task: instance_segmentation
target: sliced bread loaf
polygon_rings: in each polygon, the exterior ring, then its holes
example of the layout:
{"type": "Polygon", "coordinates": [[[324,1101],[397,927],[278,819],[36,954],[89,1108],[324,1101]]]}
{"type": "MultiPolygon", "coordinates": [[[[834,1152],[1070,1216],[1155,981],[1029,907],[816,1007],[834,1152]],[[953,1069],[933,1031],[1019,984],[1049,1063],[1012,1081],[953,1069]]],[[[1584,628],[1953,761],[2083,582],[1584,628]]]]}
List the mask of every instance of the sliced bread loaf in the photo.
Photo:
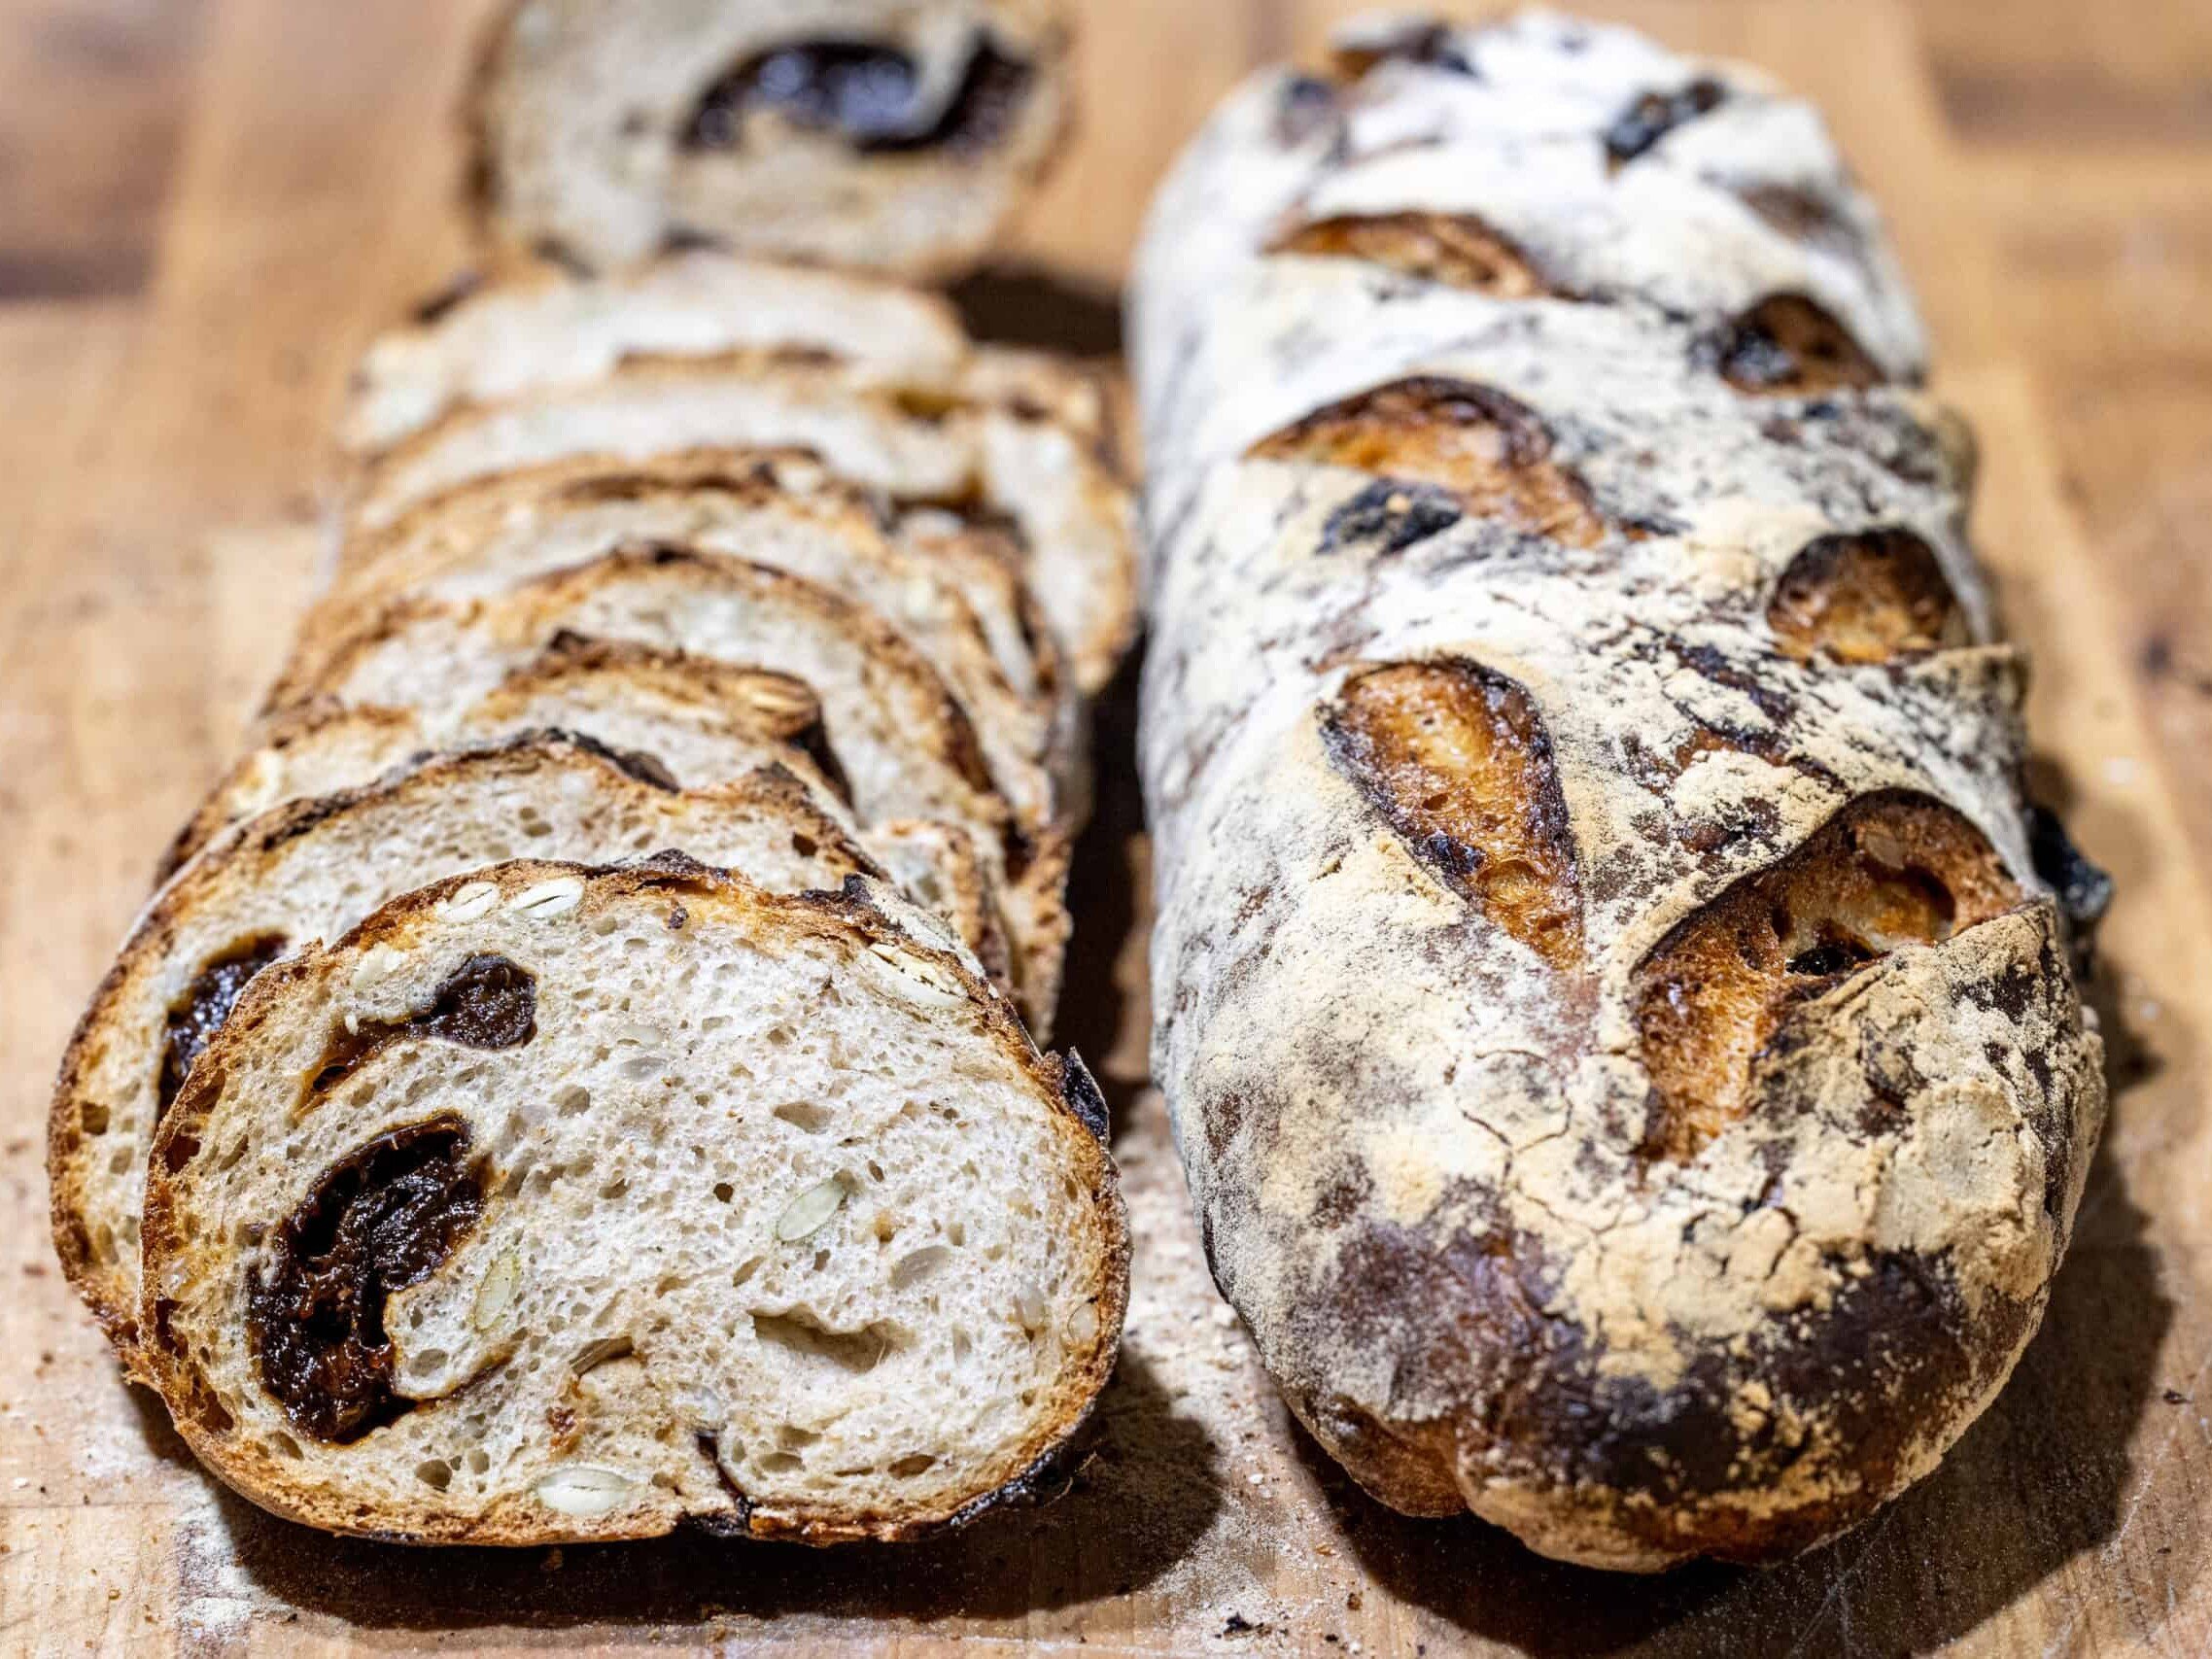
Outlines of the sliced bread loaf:
{"type": "Polygon", "coordinates": [[[436,757],[364,788],[276,807],[221,836],[155,897],[91,1001],[64,1057],[51,1114],[52,1205],[64,1265],[106,1327],[126,1344],[137,1302],[138,1219],[147,1146],[193,1062],[247,984],[267,964],[316,939],[333,939],[386,900],[442,877],[538,850],[603,864],[678,847],[703,860],[738,867],[771,889],[837,888],[847,875],[881,873],[788,774],[763,771],[713,788],[683,792],[615,752],[572,736],[539,732],[492,748],[436,757]]]}
{"type": "Polygon", "coordinates": [[[349,538],[387,529],[438,494],[500,472],[583,457],[635,463],[701,447],[806,448],[836,474],[907,502],[978,508],[1000,514],[1022,537],[1024,574],[1084,692],[1095,692],[1109,677],[1135,628],[1135,568],[1128,494],[1096,435],[1063,426],[1046,409],[928,391],[891,391],[857,383],[834,364],[736,363],[704,359],[629,363],[587,385],[526,394],[503,402],[457,409],[362,467],[348,507],[349,538]]]}
{"type": "Polygon", "coordinates": [[[949,940],[866,882],[791,899],[674,858],[622,873],[530,862],[461,878],[394,901],[330,948],[306,950],[259,977],[195,1066],[155,1147],[146,1208],[146,1331],[155,1378],[191,1448],[232,1486],[268,1509],[331,1530],[424,1541],[532,1544],[660,1535],[686,1521],[724,1533],[822,1541],[914,1537],[1043,1488],[1111,1368],[1126,1292],[1126,1223],[1105,1149],[1103,1107],[1079,1061],[1044,1059],[949,940]]]}
{"type": "Polygon", "coordinates": [[[683,787],[721,783],[771,764],[791,771],[822,797],[849,805],[850,792],[822,725],[818,702],[803,680],[632,641],[595,640],[571,634],[557,636],[535,657],[512,668],[493,690],[472,705],[432,709],[342,703],[327,697],[303,700],[259,723],[254,744],[220,780],[172,844],[156,876],[163,881],[225,826],[283,801],[323,795],[364,783],[427,751],[488,743],[538,727],[578,731],[633,756],[645,756],[683,787]]]}
{"type": "MultiPolygon", "coordinates": [[[[1065,768],[1073,719],[1049,693],[1017,690],[993,646],[1020,633],[1014,614],[986,631],[977,605],[1006,605],[1005,589],[979,581],[972,601],[962,578],[979,559],[933,548],[911,550],[887,537],[868,499],[807,458],[770,452],[699,452],[638,465],[563,462],[494,475],[442,495],[367,542],[302,628],[304,641],[347,638],[375,607],[404,594],[450,601],[501,593],[526,578],[583,562],[631,541],[676,543],[792,572],[877,611],[925,655],[969,710],[993,776],[1018,780],[1041,764],[1055,784],[1065,768]]],[[[1021,683],[1034,688],[1039,677],[1033,657],[1017,665],[1021,683]]],[[[1055,812],[1055,799],[1032,804],[1055,812]]]]}
{"type": "Polygon", "coordinates": [[[704,6],[688,0],[524,0],[505,11],[490,37],[471,101],[479,210],[488,235],[505,246],[555,249],[570,260],[601,268],[634,262],[674,242],[704,241],[780,258],[934,278],[955,274],[981,256],[1053,155],[1067,118],[1069,32],[1065,0],[842,0],[836,5],[772,0],[704,6]]]}
{"type": "Polygon", "coordinates": [[[722,556],[660,547],[626,549],[518,584],[504,594],[468,602],[397,601],[341,645],[312,645],[272,694],[272,711],[316,699],[381,707],[464,708],[564,633],[639,642],[731,663],[759,664],[803,679],[816,694],[863,827],[903,818],[935,819],[970,831],[1000,886],[1025,1008],[1036,1020],[1048,1020],[1056,991],[1058,948],[1067,933],[1063,898],[1067,836],[1043,810],[1051,788],[1041,767],[1014,782],[1026,807],[1011,807],[986,766],[965,711],[925,659],[871,611],[790,574],[722,556]]]}
{"type": "Polygon", "coordinates": [[[501,400],[528,390],[587,382],[629,360],[644,357],[739,354],[832,356],[895,384],[956,385],[973,351],[951,308],[942,297],[887,282],[827,270],[752,261],[696,249],[674,252],[625,273],[586,281],[556,262],[536,262],[502,271],[497,283],[464,288],[373,342],[356,370],[338,434],[342,448],[357,455],[379,452],[459,406],[501,400]]]}

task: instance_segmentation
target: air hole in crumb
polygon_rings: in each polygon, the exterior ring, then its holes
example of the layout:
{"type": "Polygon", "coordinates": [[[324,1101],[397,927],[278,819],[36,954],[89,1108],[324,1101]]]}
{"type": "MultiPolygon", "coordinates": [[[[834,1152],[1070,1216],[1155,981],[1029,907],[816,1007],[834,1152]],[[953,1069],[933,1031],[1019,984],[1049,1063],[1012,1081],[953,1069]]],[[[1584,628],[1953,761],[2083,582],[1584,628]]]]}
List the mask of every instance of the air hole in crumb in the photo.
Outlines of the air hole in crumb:
{"type": "Polygon", "coordinates": [[[933,1455],[922,1453],[916,1453],[899,1458],[889,1466],[889,1473],[900,1478],[912,1478],[927,1471],[937,1462],[933,1455]]]}
{"type": "Polygon", "coordinates": [[[453,1474],[452,1465],[442,1459],[430,1459],[417,1465],[414,1471],[417,1478],[425,1484],[439,1492],[447,1491],[453,1474]]]}

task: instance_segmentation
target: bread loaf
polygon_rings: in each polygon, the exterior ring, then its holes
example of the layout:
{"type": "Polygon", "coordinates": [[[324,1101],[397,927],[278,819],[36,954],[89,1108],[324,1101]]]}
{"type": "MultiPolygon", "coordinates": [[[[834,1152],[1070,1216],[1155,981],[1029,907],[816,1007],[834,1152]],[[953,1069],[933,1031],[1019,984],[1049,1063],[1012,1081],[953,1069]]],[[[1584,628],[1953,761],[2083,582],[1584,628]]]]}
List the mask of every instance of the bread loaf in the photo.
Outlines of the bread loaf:
{"type": "Polygon", "coordinates": [[[470,102],[478,214],[491,240],[602,268],[635,262],[669,245],[708,242],[753,254],[935,279],[954,275],[977,260],[1052,157],[1069,113],[1067,7],[1058,0],[517,0],[493,28],[470,102]]]}
{"type": "MultiPolygon", "coordinates": [[[[57,1253],[132,1374],[155,1385],[201,1459],[259,1503],[327,1529],[415,1540],[524,1544],[650,1536],[681,1524],[818,1542],[913,1537],[1057,1486],[1061,1459],[1112,1366],[1126,1290],[1126,1233],[1088,1074],[1034,1048],[1054,1017],[1067,938],[1066,860],[1088,804],[1081,696],[1106,681],[1134,626],[1132,531],[1104,392],[1091,374],[1032,352],[972,347],[944,299],[884,284],[684,250],[597,281],[556,264],[501,261],[500,281],[458,291],[369,350],[338,433],[346,501],[331,574],[236,763],[171,846],[159,888],[80,1023],[52,1097],[48,1147],[57,1253]]],[[[530,0],[505,39],[555,14],[628,43],[594,69],[635,70],[632,46],[688,58],[715,19],[877,23],[985,66],[988,41],[1044,9],[975,8],[972,52],[950,8],[586,8],[530,0]]],[[[1025,162],[1012,152],[972,160],[979,217],[932,229],[972,239],[1025,162]]],[[[1058,67],[1041,37],[1034,112],[1053,108],[1058,67]]],[[[737,110],[748,153],[774,126],[737,110]]]]}
{"type": "Polygon", "coordinates": [[[1999,1389],[2042,1314],[2105,1110],[2100,1043],[2076,994],[2067,920],[2035,867],[2020,791],[2022,662],[2001,638],[1964,533],[1973,458],[1959,423],[1920,393],[1921,332],[1881,228],[1812,112],[1752,71],[1678,58],[1627,32],[1537,14],[1478,29],[1382,21],[1344,37],[1325,74],[1265,73],[1232,95],[1170,175],[1152,215],[1131,296],[1147,453],[1152,630],[1139,732],[1158,882],[1155,1053],[1215,1272],[1296,1414],[1373,1495],[1412,1514],[1476,1511],[1551,1556],[1645,1571],[1698,1556],[1764,1562],[1832,1538],[1926,1472],[1999,1389]]]}
{"type": "Polygon", "coordinates": [[[416,1541],[532,1544],[655,1536],[686,1522],[728,1534],[819,1541],[914,1537],[1044,1488],[1109,1369],[1126,1296],[1126,1232],[1095,1089],[1079,1064],[1044,1060],[948,938],[866,881],[789,898],[670,857],[617,874],[548,862],[498,865],[397,899],[330,946],[308,949],[259,975],[196,1062],[161,1127],[147,1192],[145,1353],[182,1432],[201,1459],[256,1503],[325,1529],[416,1541]]]}

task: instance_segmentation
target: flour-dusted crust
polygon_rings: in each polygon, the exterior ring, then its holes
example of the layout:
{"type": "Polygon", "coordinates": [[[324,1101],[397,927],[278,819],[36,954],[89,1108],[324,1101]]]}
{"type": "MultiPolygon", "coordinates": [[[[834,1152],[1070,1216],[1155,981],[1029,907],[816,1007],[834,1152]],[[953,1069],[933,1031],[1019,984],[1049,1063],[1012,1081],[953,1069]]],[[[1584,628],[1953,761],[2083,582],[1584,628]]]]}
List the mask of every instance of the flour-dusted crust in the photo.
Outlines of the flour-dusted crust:
{"type": "Polygon", "coordinates": [[[490,239],[605,269],[634,262],[668,245],[704,241],[755,255],[935,279],[955,275],[979,259],[1055,154],[1070,113],[1070,17],[1063,0],[762,0],[706,5],[693,0],[515,0],[492,28],[469,104],[478,212],[490,239]]]}
{"type": "Polygon", "coordinates": [[[818,1543],[916,1537],[1046,1488],[1110,1369],[1126,1300],[1127,1234],[1096,1093],[1079,1060],[1042,1057],[948,935],[862,879],[834,893],[781,897],[673,855],[625,872],[528,861],[471,873],[396,900],[341,939],[262,973],[196,1064],[155,1147],[146,1221],[148,1363],[183,1434],[203,1461],[255,1503],[325,1529],[410,1541],[521,1545],[658,1536],[679,1525],[818,1543]]]}
{"type": "Polygon", "coordinates": [[[2022,661],[2002,639],[1965,532],[1972,445],[1918,387],[1924,348],[1892,255],[1813,113],[1750,72],[1678,59],[1625,32],[1533,14],[1480,30],[1376,21],[1348,36],[1323,76],[1264,75],[1234,95],[1176,167],[1153,215],[1132,298],[1147,452],[1151,630],[1140,733],[1157,882],[1155,1050],[1216,1275],[1299,1419],[1377,1497],[1412,1513],[1479,1512],[1552,1556],[1639,1571],[1702,1556],[1765,1562],[1835,1536],[1926,1472],[2000,1387],[2042,1314],[2105,1111],[2100,1042],[2076,994],[2066,922],[2037,868],[2020,795],[2022,661]]]}

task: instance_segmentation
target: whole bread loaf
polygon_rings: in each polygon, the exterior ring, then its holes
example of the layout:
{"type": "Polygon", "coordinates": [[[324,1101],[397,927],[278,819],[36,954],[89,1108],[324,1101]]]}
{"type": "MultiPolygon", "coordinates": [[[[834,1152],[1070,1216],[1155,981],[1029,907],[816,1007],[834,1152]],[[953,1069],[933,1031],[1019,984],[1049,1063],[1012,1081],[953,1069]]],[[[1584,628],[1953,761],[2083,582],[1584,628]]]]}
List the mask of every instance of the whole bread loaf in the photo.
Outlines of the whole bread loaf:
{"type": "Polygon", "coordinates": [[[1156,848],[1155,1051],[1215,1273],[1300,1421],[1376,1497],[1419,1515],[1472,1509],[1554,1557],[1644,1571],[1698,1556],[1764,1562],[1834,1537],[1929,1470],[2001,1386],[2044,1309],[2105,1110],[2100,1043],[2076,992],[2069,927],[2037,868],[2020,787],[2022,661],[2001,639],[1964,533],[1973,457],[1960,424],[1920,393],[1921,332],[1880,226],[1812,111],[1749,70],[1678,58],[1628,32],[1535,14],[1479,29],[1385,20],[1345,35],[1324,74],[1264,73],[1228,99],[1158,196],[1131,295],[1147,455],[1152,631],[1139,739],[1156,848]]]}

